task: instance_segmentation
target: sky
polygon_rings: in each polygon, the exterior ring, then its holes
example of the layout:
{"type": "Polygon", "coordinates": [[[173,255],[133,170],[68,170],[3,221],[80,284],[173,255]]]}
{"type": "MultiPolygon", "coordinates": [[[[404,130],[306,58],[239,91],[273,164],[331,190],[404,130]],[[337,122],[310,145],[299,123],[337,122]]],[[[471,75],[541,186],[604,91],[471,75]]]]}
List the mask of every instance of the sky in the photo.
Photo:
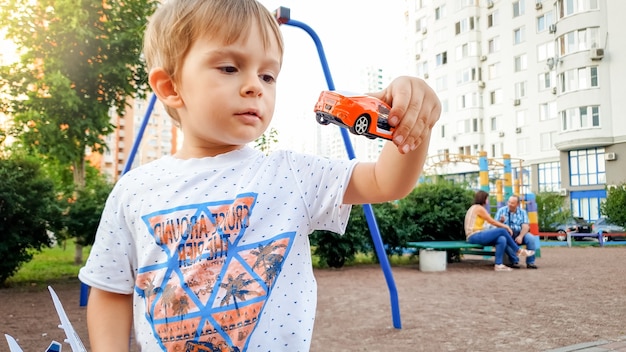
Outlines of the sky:
{"type": "MultiPolygon", "coordinates": [[[[281,6],[291,9],[291,19],[301,22],[312,28],[321,41],[336,89],[355,92],[365,92],[363,72],[367,67],[383,68],[384,73],[394,77],[409,73],[404,66],[406,48],[403,43],[405,33],[404,24],[404,0],[260,0],[271,12],[281,6]]],[[[292,149],[297,146],[297,142],[311,135],[310,130],[316,126],[313,108],[321,91],[328,89],[316,47],[309,34],[301,28],[287,25],[281,26],[285,44],[285,52],[283,66],[277,82],[277,104],[273,122],[270,126],[278,130],[279,147],[292,149]]]]}

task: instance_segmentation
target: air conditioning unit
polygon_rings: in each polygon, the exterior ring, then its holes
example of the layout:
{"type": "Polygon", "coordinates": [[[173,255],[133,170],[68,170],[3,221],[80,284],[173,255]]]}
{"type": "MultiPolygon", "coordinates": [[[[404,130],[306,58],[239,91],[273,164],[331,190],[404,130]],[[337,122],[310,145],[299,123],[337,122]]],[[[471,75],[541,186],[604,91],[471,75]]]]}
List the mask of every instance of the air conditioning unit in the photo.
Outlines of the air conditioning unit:
{"type": "Polygon", "coordinates": [[[542,8],[543,7],[541,2],[537,2],[535,6],[536,10],[541,10],[542,8]]]}
{"type": "Polygon", "coordinates": [[[558,192],[560,196],[567,196],[568,194],[568,190],[566,188],[562,188],[558,190],[560,191],[558,192]]]}
{"type": "Polygon", "coordinates": [[[422,34],[427,34],[427,27],[423,27],[421,31],[422,34]]]}
{"type": "Polygon", "coordinates": [[[487,60],[487,56],[486,55],[482,55],[481,57],[480,55],[480,61],[486,61],[487,60]]]}
{"type": "Polygon", "coordinates": [[[481,88],[485,88],[486,85],[484,81],[478,81],[478,87],[481,88]]]}
{"type": "Polygon", "coordinates": [[[522,128],[520,127],[516,127],[515,129],[515,133],[519,134],[520,133],[522,132],[522,128]]]}
{"type": "Polygon", "coordinates": [[[519,99],[514,99],[513,101],[513,105],[515,106],[519,106],[521,104],[521,100],[519,99]]]}
{"type": "Polygon", "coordinates": [[[556,24],[551,24],[549,27],[549,33],[555,33],[556,31],[556,24]]]}
{"type": "Polygon", "coordinates": [[[615,152],[607,152],[609,153],[605,153],[605,160],[608,161],[612,161],[616,160],[617,156],[615,152]]]}
{"type": "Polygon", "coordinates": [[[505,135],[505,133],[501,131],[501,133],[500,131],[498,135],[500,136],[498,137],[504,137],[505,135]]]}
{"type": "Polygon", "coordinates": [[[602,48],[593,48],[591,49],[590,50],[590,56],[591,60],[600,60],[603,58],[604,54],[604,49],[602,48]]]}
{"type": "Polygon", "coordinates": [[[420,60],[421,55],[420,54],[416,54],[415,56],[415,60],[420,60]]]}
{"type": "Polygon", "coordinates": [[[552,94],[555,94],[556,96],[557,92],[557,87],[553,87],[552,90],[552,94]]]}
{"type": "Polygon", "coordinates": [[[489,9],[493,8],[494,4],[493,0],[488,0],[487,3],[487,8],[489,9]]]}

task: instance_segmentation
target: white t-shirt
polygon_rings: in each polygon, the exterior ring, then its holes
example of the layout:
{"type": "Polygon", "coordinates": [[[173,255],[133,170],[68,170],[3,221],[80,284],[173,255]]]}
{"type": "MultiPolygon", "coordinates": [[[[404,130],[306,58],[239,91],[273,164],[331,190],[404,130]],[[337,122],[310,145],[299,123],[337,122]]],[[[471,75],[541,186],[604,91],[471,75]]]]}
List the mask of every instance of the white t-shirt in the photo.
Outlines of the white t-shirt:
{"type": "Polygon", "coordinates": [[[317,288],[312,269],[308,235],[316,229],[344,233],[351,206],[342,205],[343,196],[356,161],[350,160],[333,160],[283,151],[267,156],[246,146],[240,150],[209,158],[184,160],[166,157],[132,170],[118,181],[107,202],[89,258],[79,274],[80,280],[95,288],[134,296],[134,327],[137,341],[143,351],[309,351],[317,300],[317,288]]]}

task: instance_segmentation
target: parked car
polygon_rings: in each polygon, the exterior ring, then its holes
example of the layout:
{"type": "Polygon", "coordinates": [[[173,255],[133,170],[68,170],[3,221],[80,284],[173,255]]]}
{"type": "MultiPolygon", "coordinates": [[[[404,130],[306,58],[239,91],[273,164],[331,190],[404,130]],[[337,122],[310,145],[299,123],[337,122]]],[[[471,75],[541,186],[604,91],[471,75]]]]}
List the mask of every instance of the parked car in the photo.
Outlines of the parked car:
{"type": "MultiPolygon", "coordinates": [[[[607,218],[601,218],[597,220],[592,224],[592,232],[597,233],[601,231],[604,233],[626,233],[625,228],[611,223],[607,218]]],[[[624,236],[603,236],[604,241],[621,240],[626,240],[626,235],[624,236]]]]}
{"type": "Polygon", "coordinates": [[[347,128],[353,134],[366,136],[371,139],[380,138],[391,140],[394,128],[389,125],[388,120],[388,116],[390,108],[386,103],[374,97],[360,94],[353,94],[344,92],[340,93],[336,91],[323,91],[320,95],[314,109],[317,122],[323,125],[331,123],[347,128]]]}
{"type": "Polygon", "coordinates": [[[581,217],[572,217],[561,223],[551,225],[555,229],[558,234],[557,239],[559,241],[566,241],[567,237],[565,232],[589,233],[592,233],[592,225],[587,222],[581,217]]]}

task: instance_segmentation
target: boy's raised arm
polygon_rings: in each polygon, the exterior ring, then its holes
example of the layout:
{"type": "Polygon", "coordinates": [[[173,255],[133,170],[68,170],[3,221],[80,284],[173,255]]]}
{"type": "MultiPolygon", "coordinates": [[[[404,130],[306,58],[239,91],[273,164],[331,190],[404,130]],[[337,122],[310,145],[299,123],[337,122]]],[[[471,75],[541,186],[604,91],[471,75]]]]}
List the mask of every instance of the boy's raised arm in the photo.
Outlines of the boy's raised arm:
{"type": "Polygon", "coordinates": [[[398,199],[407,195],[414,187],[422,171],[427,156],[431,130],[440,117],[441,109],[440,102],[433,90],[421,79],[403,76],[396,79],[383,91],[371,94],[389,104],[391,108],[389,121],[391,125],[396,127],[393,136],[393,142],[387,142],[376,163],[359,163],[354,170],[348,188],[344,197],[344,203],[349,204],[376,203],[398,199]]]}

